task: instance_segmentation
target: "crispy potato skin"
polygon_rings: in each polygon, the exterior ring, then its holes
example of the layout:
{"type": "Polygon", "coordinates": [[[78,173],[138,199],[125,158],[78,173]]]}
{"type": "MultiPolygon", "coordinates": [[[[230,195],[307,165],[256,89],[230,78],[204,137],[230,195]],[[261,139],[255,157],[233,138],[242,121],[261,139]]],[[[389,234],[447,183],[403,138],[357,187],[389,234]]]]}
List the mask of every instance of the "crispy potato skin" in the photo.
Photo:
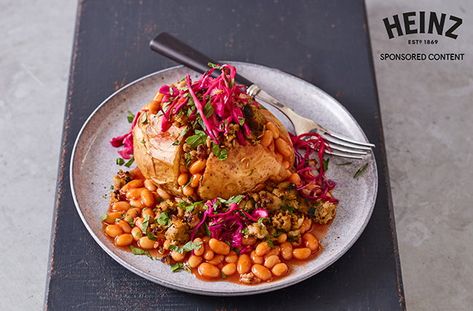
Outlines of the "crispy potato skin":
{"type": "Polygon", "coordinates": [[[171,126],[167,132],[160,132],[161,125],[160,120],[155,115],[150,116],[145,113],[148,121],[144,123],[140,120],[133,130],[134,148],[134,157],[137,164],[143,174],[146,178],[150,178],[158,184],[168,184],[173,185],[176,181],[179,174],[179,167],[181,152],[181,146],[184,138],[180,137],[180,132],[184,129],[171,126]],[[178,144],[175,143],[177,140],[178,144]]]}
{"type": "Polygon", "coordinates": [[[220,160],[212,154],[208,158],[205,172],[198,192],[202,199],[211,199],[217,197],[228,198],[234,195],[245,193],[251,190],[257,185],[269,179],[276,181],[281,181],[288,177],[287,171],[284,168],[276,159],[270,151],[266,149],[261,145],[253,145],[241,146],[239,145],[228,152],[228,158],[225,160],[220,160]]]}

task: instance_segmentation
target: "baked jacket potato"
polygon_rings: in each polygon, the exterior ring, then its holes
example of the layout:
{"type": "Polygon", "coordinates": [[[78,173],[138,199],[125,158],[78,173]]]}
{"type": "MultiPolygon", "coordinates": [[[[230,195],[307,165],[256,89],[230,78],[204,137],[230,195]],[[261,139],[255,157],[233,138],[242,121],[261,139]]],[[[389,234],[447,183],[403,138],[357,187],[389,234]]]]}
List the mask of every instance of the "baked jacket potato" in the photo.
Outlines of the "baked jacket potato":
{"type": "MultiPolygon", "coordinates": [[[[287,168],[293,165],[294,159],[294,152],[287,158],[285,163],[277,155],[274,147],[265,147],[257,141],[245,145],[235,144],[227,150],[228,154],[227,158],[223,160],[217,158],[211,151],[208,155],[205,170],[195,192],[200,198],[205,200],[220,197],[227,199],[232,196],[245,193],[257,188],[261,184],[269,180],[279,182],[287,178],[290,174],[287,168]]],[[[185,127],[177,127],[173,125],[165,132],[161,132],[161,116],[157,114],[152,114],[144,109],[137,124],[133,130],[134,146],[134,157],[136,163],[145,177],[152,180],[159,186],[176,195],[183,195],[177,181],[180,171],[181,160],[184,156],[183,146],[186,136],[181,134],[185,127]]],[[[260,105],[257,109],[259,118],[250,120],[264,130],[266,122],[272,122],[280,132],[279,136],[292,148],[292,144],[286,129],[275,116],[260,105]]]]}

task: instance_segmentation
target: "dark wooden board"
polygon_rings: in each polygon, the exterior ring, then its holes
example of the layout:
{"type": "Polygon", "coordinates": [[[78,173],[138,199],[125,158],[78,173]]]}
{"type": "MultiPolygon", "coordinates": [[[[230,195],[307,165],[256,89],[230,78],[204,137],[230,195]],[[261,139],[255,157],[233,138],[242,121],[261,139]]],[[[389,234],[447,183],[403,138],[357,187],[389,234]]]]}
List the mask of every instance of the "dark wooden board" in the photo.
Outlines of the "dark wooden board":
{"type": "Polygon", "coordinates": [[[383,137],[364,6],[363,1],[210,1],[127,1],[123,0],[85,1],[79,3],[62,142],[45,307],[50,310],[99,309],[121,310],[174,309],[286,310],[313,309],[336,310],[396,310],[405,308],[383,137]],[[340,100],[360,123],[369,139],[377,145],[375,152],[379,171],[379,192],[373,216],[364,233],[348,253],[320,274],[292,287],[271,293],[241,298],[207,297],[183,293],[154,284],[135,275],[112,260],[94,241],[84,227],[75,209],[71,196],[68,171],[72,146],[82,124],[99,103],[116,89],[144,75],[175,64],[149,51],[148,41],[160,31],[169,31],[216,59],[246,61],[274,67],[293,74],[317,85],[340,100]]]}

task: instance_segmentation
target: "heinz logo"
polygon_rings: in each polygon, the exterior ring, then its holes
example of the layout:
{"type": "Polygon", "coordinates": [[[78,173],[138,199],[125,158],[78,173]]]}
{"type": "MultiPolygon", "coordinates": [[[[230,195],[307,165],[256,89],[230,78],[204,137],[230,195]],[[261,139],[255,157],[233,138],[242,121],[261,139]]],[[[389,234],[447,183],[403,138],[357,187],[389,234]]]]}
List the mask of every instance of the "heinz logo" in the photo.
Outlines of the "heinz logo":
{"type": "Polygon", "coordinates": [[[417,12],[411,11],[413,12],[407,12],[395,15],[390,18],[386,17],[383,20],[389,39],[391,39],[396,36],[400,36],[412,34],[425,34],[423,33],[432,34],[443,35],[452,39],[456,39],[459,35],[455,32],[462,23],[463,22],[461,18],[451,15],[448,16],[444,13],[429,12],[421,11],[417,12]]]}

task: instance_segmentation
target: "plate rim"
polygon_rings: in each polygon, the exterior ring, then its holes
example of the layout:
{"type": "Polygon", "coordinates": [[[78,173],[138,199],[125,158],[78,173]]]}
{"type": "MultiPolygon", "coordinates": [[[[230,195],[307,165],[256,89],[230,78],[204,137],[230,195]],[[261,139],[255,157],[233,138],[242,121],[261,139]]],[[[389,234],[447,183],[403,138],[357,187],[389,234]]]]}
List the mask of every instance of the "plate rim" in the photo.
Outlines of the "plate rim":
{"type": "MultiPolygon", "coordinates": [[[[156,71],[143,76],[127,84],[114,92],[106,98],[95,108],[84,122],[74,142],[70,158],[69,171],[69,181],[71,193],[75,207],[83,224],[96,243],[111,257],[122,266],[135,274],[156,284],[177,290],[189,293],[210,296],[246,296],[260,294],[274,291],[294,285],[308,279],[321,272],[345,255],[348,250],[354,245],[364,231],[372,216],[376,202],[378,191],[378,172],[376,160],[374,152],[371,152],[369,162],[372,162],[375,182],[371,206],[363,223],[356,232],[351,240],[337,253],[318,269],[289,282],[283,282],[272,287],[258,289],[256,286],[254,290],[244,291],[216,292],[195,288],[191,288],[174,284],[164,279],[155,279],[135,267],[112,252],[97,236],[88,223],[79,205],[74,186],[74,176],[73,169],[76,150],[82,135],[86,127],[99,110],[109,102],[114,97],[122,92],[126,89],[138,83],[151,77],[165,72],[183,68],[183,65],[178,65],[156,71]]],[[[268,69],[279,72],[281,74],[288,75],[295,79],[300,83],[307,87],[315,89],[320,93],[336,102],[338,105],[352,120],[361,133],[365,141],[368,141],[366,135],[360,125],[347,109],[335,98],[317,86],[294,75],[283,71],[279,69],[263,65],[245,62],[233,61],[221,61],[237,65],[242,64],[242,65],[256,68],[268,69]]]]}

